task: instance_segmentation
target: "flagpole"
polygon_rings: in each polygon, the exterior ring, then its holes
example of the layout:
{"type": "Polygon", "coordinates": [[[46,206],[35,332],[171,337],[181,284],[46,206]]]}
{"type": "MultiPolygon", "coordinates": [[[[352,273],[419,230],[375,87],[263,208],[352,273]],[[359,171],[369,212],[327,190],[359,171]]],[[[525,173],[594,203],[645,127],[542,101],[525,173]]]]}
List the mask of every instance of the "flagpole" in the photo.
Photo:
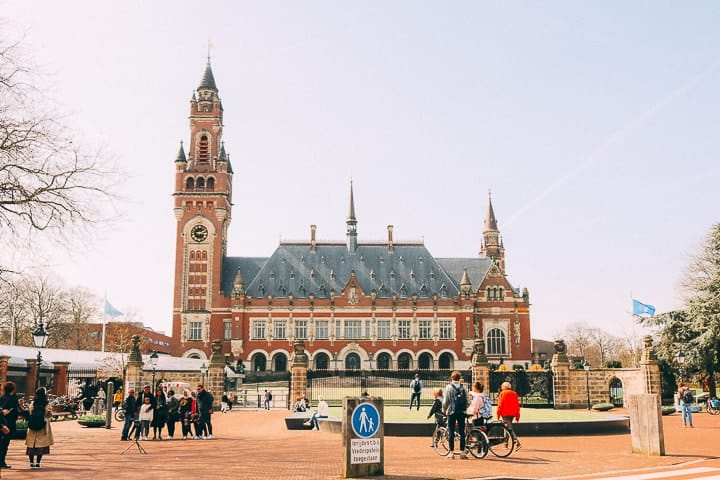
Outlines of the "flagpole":
{"type": "Polygon", "coordinates": [[[107,300],[106,291],[105,294],[103,309],[102,334],[101,347],[101,352],[105,352],[106,329],[107,307],[107,300]]]}

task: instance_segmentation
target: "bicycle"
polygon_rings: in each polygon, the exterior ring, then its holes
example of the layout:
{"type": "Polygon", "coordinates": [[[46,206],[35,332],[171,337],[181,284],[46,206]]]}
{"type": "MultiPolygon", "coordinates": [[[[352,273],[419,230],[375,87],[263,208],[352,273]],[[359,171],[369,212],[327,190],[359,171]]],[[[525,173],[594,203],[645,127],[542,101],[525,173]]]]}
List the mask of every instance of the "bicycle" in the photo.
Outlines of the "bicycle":
{"type": "Polygon", "coordinates": [[[709,414],[716,415],[720,414],[720,400],[717,398],[712,397],[714,398],[708,398],[707,402],[706,403],[706,410],[709,414]]]}
{"type": "MultiPolygon", "coordinates": [[[[486,434],[479,428],[474,426],[469,416],[466,416],[465,429],[466,443],[466,451],[476,458],[484,458],[488,452],[488,440],[486,434]]],[[[447,421],[445,417],[445,422],[441,424],[437,424],[433,434],[433,448],[440,456],[447,456],[452,453],[449,446],[449,429],[446,423],[447,421]]],[[[460,443],[460,436],[459,432],[455,431],[455,443],[460,443]]]]}
{"type": "Polygon", "coordinates": [[[119,407],[115,410],[114,415],[114,419],[115,417],[116,421],[120,422],[124,421],[126,413],[124,407],[119,407]]]}
{"type": "Polygon", "coordinates": [[[497,457],[504,458],[510,455],[513,451],[517,441],[513,436],[508,426],[502,420],[494,420],[486,423],[481,429],[484,429],[484,432],[487,437],[488,447],[490,451],[497,457]]]}

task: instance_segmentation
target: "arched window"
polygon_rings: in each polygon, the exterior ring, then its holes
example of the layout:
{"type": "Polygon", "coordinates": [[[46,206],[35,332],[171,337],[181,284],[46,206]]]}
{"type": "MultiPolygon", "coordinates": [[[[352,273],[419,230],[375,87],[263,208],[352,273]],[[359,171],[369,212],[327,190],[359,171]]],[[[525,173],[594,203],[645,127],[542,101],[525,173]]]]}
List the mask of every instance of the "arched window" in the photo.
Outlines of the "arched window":
{"type": "Polygon", "coordinates": [[[314,368],[317,370],[326,370],[328,369],[329,361],[329,356],[324,353],[320,353],[315,356],[314,361],[314,368]]]}
{"type": "Polygon", "coordinates": [[[610,402],[614,405],[618,407],[622,407],[624,403],[624,398],[622,381],[618,377],[613,377],[610,383],[610,402]]]}
{"type": "Polygon", "coordinates": [[[273,364],[273,371],[278,372],[283,372],[287,371],[287,356],[282,353],[278,353],[274,355],[272,362],[273,364]]]}
{"type": "Polygon", "coordinates": [[[261,372],[266,370],[266,356],[261,353],[257,353],[252,356],[251,361],[252,370],[256,372],[261,372]]]}
{"type": "Polygon", "coordinates": [[[377,368],[380,370],[387,370],[390,368],[391,362],[391,358],[389,354],[387,353],[381,353],[377,355],[377,368]]]}
{"type": "Polygon", "coordinates": [[[194,189],[195,184],[194,182],[194,178],[191,177],[187,179],[186,184],[186,190],[189,191],[193,191],[194,189]]]}
{"type": "Polygon", "coordinates": [[[398,357],[398,369],[403,370],[410,370],[412,367],[412,358],[409,353],[403,352],[405,353],[401,353],[398,357]]]}
{"type": "Polygon", "coordinates": [[[360,369],[360,358],[358,354],[353,352],[348,354],[345,359],[345,370],[356,370],[360,369]]]}
{"type": "Polygon", "coordinates": [[[206,187],[206,191],[210,192],[214,192],[214,182],[215,184],[214,178],[208,178],[207,181],[206,187]]]}
{"type": "Polygon", "coordinates": [[[202,135],[200,139],[199,145],[198,156],[198,161],[202,163],[207,163],[209,160],[209,141],[207,135],[202,135]]]}
{"type": "Polygon", "coordinates": [[[439,358],[438,365],[439,369],[446,370],[452,369],[453,367],[453,358],[451,354],[446,352],[442,354],[441,354],[439,358]]]}
{"type": "Polygon", "coordinates": [[[433,362],[432,356],[429,353],[425,352],[420,355],[418,359],[418,368],[421,369],[427,370],[432,368],[433,362]]]}
{"type": "Polygon", "coordinates": [[[507,353],[506,348],[506,337],[504,332],[498,328],[494,328],[489,331],[487,335],[486,346],[488,354],[493,355],[503,355],[507,353]]]}
{"type": "Polygon", "coordinates": [[[197,179],[196,186],[197,190],[199,191],[203,191],[205,187],[205,182],[204,178],[200,177],[197,179]]]}

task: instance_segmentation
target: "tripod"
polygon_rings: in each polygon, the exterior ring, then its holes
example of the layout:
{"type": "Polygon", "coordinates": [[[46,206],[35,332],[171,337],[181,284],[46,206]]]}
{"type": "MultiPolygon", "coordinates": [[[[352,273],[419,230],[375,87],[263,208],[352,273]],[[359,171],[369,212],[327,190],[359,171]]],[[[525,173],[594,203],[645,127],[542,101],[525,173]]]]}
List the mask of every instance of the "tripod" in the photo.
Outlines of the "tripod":
{"type": "MultiPolygon", "coordinates": [[[[134,446],[136,446],[139,452],[147,455],[147,453],[143,446],[140,443],[137,436],[135,436],[131,444],[120,453],[120,455],[124,454],[134,446]]],[[[128,439],[130,439],[134,434],[139,427],[138,422],[133,422],[133,426],[128,433],[128,439]]]]}

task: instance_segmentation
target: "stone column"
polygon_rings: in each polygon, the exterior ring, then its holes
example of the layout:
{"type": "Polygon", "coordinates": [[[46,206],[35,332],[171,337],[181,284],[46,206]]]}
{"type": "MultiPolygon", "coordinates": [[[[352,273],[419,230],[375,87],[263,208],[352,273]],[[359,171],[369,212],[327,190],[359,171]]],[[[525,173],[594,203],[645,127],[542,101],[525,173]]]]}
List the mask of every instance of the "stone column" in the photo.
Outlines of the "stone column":
{"type": "Polygon", "coordinates": [[[474,343],[472,361],[472,383],[479,382],[484,386],[484,392],[488,393],[490,389],[490,376],[489,363],[485,353],[484,339],[476,339],[474,343]]]}
{"type": "Polygon", "coordinates": [[[225,366],[224,356],[222,352],[222,342],[219,338],[212,341],[212,351],[209,362],[205,389],[213,395],[214,399],[214,408],[219,408],[221,398],[224,392],[225,374],[224,370],[225,366]]]}
{"type": "Polygon", "coordinates": [[[304,350],[304,340],[296,340],[294,343],[294,353],[291,362],[291,376],[290,399],[291,406],[295,399],[303,397],[307,395],[307,373],[309,361],[308,357],[304,350]]]}
{"type": "Polygon", "coordinates": [[[67,395],[69,375],[68,372],[70,362],[53,362],[54,370],[53,382],[55,395],[60,396],[67,395]]]}
{"type": "Polygon", "coordinates": [[[125,369],[125,379],[124,392],[128,392],[130,388],[140,391],[145,383],[147,383],[144,377],[142,356],[139,347],[140,339],[139,335],[132,335],[132,346],[125,369]]]}
{"type": "Polygon", "coordinates": [[[39,373],[39,365],[36,358],[32,358],[28,359],[25,359],[27,366],[27,370],[25,386],[25,392],[24,392],[27,397],[33,397],[35,393],[35,386],[39,373]]]}
{"type": "Polygon", "coordinates": [[[556,409],[571,408],[572,406],[570,386],[570,364],[567,355],[567,349],[564,340],[556,340],[554,346],[555,352],[551,361],[551,367],[553,374],[553,388],[554,406],[556,409]]]}
{"type": "Polygon", "coordinates": [[[7,380],[7,373],[8,365],[10,357],[6,355],[0,355],[0,384],[4,384],[7,380]]]}
{"type": "Polygon", "coordinates": [[[640,363],[643,376],[643,387],[642,392],[649,394],[661,394],[661,383],[659,363],[656,355],[652,347],[652,337],[648,335],[644,337],[644,346],[640,363]]]}

